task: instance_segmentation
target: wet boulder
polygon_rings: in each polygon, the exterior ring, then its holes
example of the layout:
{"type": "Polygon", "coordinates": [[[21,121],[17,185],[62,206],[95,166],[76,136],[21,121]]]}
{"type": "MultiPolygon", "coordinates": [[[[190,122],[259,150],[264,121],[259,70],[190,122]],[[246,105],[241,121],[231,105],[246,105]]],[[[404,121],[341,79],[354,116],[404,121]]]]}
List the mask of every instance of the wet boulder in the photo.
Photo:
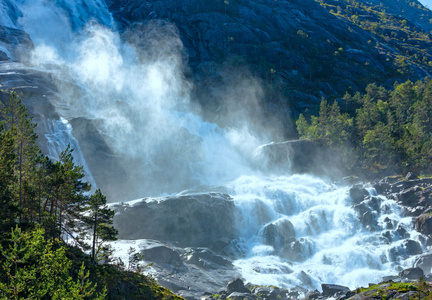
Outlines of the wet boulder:
{"type": "Polygon", "coordinates": [[[367,229],[371,231],[375,230],[376,229],[378,224],[377,221],[377,214],[371,211],[366,211],[365,213],[360,216],[360,220],[363,226],[367,229]]]}
{"type": "Polygon", "coordinates": [[[229,282],[226,289],[228,294],[237,293],[250,293],[250,292],[245,286],[243,281],[239,278],[238,278],[233,281],[229,282]]]}
{"type": "Polygon", "coordinates": [[[162,245],[159,245],[152,247],[142,250],[142,252],[141,253],[146,261],[165,264],[172,264],[177,265],[182,263],[181,259],[178,253],[174,250],[162,245]]]}
{"type": "Polygon", "coordinates": [[[422,191],[420,187],[416,186],[410,188],[400,191],[402,192],[398,195],[398,199],[400,203],[406,206],[414,207],[418,202],[417,200],[418,198],[418,193],[422,191]]]}
{"type": "Polygon", "coordinates": [[[203,269],[231,269],[233,266],[231,262],[227,259],[215,253],[209,249],[205,248],[199,248],[195,249],[185,248],[190,253],[186,257],[186,263],[195,265],[203,269]]]}
{"type": "Polygon", "coordinates": [[[341,292],[345,294],[345,293],[350,291],[350,289],[348,287],[339,285],[331,284],[322,284],[321,286],[323,291],[321,295],[329,297],[341,292]]]}
{"type": "Polygon", "coordinates": [[[432,215],[430,214],[422,214],[415,219],[415,228],[417,231],[426,235],[432,235],[432,215]]]}
{"type": "Polygon", "coordinates": [[[361,185],[356,185],[352,187],[351,187],[349,191],[349,194],[352,201],[352,204],[355,205],[361,203],[368,195],[369,197],[369,192],[361,185]]]}
{"type": "Polygon", "coordinates": [[[418,179],[418,177],[416,173],[414,172],[408,172],[405,177],[406,180],[411,180],[418,179]]]}
{"type": "Polygon", "coordinates": [[[281,219],[271,223],[265,226],[263,230],[263,240],[265,244],[273,246],[276,250],[293,241],[294,241],[296,236],[294,226],[289,220],[285,219],[281,219]]]}
{"type": "Polygon", "coordinates": [[[295,262],[300,262],[305,260],[312,256],[314,252],[315,246],[312,240],[305,238],[301,238],[301,239],[293,241],[289,243],[279,251],[279,255],[284,258],[288,259],[295,262]]]}
{"type": "Polygon", "coordinates": [[[175,242],[182,247],[212,247],[220,244],[219,242],[233,239],[236,233],[234,225],[234,216],[236,209],[232,199],[228,195],[217,193],[203,193],[201,194],[179,195],[174,197],[154,198],[144,199],[127,203],[118,203],[111,206],[115,211],[114,222],[115,227],[119,230],[119,238],[124,239],[151,239],[170,242],[175,242]]]}
{"type": "Polygon", "coordinates": [[[425,275],[428,275],[432,273],[432,254],[425,254],[427,255],[423,255],[415,261],[414,266],[417,267],[421,268],[425,275]]]}
{"type": "Polygon", "coordinates": [[[391,185],[387,182],[384,180],[380,180],[379,182],[373,185],[378,194],[385,194],[389,192],[391,188],[391,185]]]}
{"type": "Polygon", "coordinates": [[[412,240],[404,240],[400,245],[396,245],[391,248],[388,253],[390,261],[395,261],[401,258],[401,257],[406,258],[413,255],[421,254],[422,252],[422,248],[420,244],[416,241],[412,240]]]}
{"type": "Polygon", "coordinates": [[[255,299],[252,295],[247,293],[233,292],[228,295],[227,299],[234,300],[255,300],[255,299]]]}
{"type": "MultiPolygon", "coordinates": [[[[254,295],[260,299],[277,300],[282,299],[286,299],[289,292],[288,290],[281,288],[273,286],[256,286],[252,288],[252,291],[253,295],[254,295]]],[[[297,291],[296,295],[300,294],[297,291]]]]}
{"type": "Polygon", "coordinates": [[[422,269],[419,267],[416,267],[412,268],[408,268],[403,270],[399,273],[399,277],[402,279],[418,280],[420,277],[424,277],[424,273],[422,269]]]}

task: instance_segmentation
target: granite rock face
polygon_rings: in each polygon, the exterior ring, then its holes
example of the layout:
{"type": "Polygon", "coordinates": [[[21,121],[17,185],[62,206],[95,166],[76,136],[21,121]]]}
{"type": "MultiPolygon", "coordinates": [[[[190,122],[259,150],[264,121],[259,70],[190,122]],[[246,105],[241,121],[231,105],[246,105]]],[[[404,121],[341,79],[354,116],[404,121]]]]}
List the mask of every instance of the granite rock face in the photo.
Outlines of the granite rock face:
{"type": "Polygon", "coordinates": [[[273,143],[262,146],[256,151],[256,159],[257,165],[265,171],[269,171],[277,174],[296,173],[300,174],[305,173],[313,174],[326,177],[335,178],[339,177],[344,172],[345,168],[338,156],[335,152],[317,142],[306,140],[293,140],[285,142],[273,143]]]}
{"type": "Polygon", "coordinates": [[[117,213],[114,219],[115,226],[120,232],[119,239],[156,239],[162,241],[175,242],[184,247],[206,247],[218,249],[220,243],[228,245],[230,240],[235,237],[234,218],[236,210],[233,201],[228,195],[215,193],[207,194],[196,194],[162,198],[146,199],[141,200],[133,204],[123,203],[115,204],[113,207],[117,213]]]}
{"type": "MultiPolygon", "coordinates": [[[[266,100],[265,109],[271,115],[278,115],[302,111],[307,108],[314,110],[322,97],[337,96],[342,97],[346,90],[361,91],[372,77],[381,84],[388,85],[395,81],[393,60],[398,54],[397,50],[371,33],[333,15],[317,2],[312,0],[300,1],[246,0],[227,1],[195,0],[184,2],[168,0],[151,1],[107,0],[106,2],[114,17],[126,33],[130,35],[128,28],[162,19],[174,24],[178,29],[196,86],[195,91],[206,109],[215,112],[224,102],[220,96],[220,90],[229,90],[231,85],[239,85],[238,71],[247,66],[248,72],[261,78],[262,82],[276,87],[276,91],[266,100]],[[387,59],[385,52],[393,58],[387,59]]],[[[430,27],[428,20],[421,16],[422,10],[402,4],[397,5],[411,21],[410,26],[429,32],[430,27]]],[[[428,71],[423,66],[413,71],[413,77],[424,77],[428,71]]],[[[387,5],[391,11],[396,11],[393,2],[382,1],[376,5],[387,5]]],[[[219,122],[224,116],[221,112],[219,122]]]]}

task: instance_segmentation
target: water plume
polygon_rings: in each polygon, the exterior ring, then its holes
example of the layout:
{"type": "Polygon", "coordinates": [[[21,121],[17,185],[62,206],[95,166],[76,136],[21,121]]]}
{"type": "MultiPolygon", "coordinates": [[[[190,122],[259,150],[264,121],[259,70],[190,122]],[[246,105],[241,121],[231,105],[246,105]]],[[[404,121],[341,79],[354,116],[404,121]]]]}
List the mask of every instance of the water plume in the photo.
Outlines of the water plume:
{"type": "MultiPolygon", "coordinates": [[[[37,68],[48,70],[54,75],[60,96],[52,100],[60,116],[67,120],[89,120],[103,138],[107,153],[117,160],[124,171],[121,176],[112,175],[109,181],[100,184],[116,186],[119,194],[125,194],[127,198],[176,192],[202,184],[221,184],[250,171],[248,157],[261,142],[250,125],[252,120],[258,120],[259,102],[262,94],[258,83],[246,78],[239,79],[237,89],[233,87],[220,94],[228,103],[220,114],[231,121],[222,129],[214,124],[208,123],[194,113],[201,110],[191,99],[192,82],[188,79],[187,56],[176,27],[167,21],[155,20],[131,25],[123,34],[114,30],[105,10],[84,22],[83,18],[69,1],[62,1],[60,6],[44,1],[30,2],[25,0],[21,7],[24,12],[20,22],[21,26],[28,31],[35,43],[35,48],[31,56],[31,64],[37,68]],[[49,17],[50,23],[35,24],[37,17],[25,12],[31,10],[49,17]],[[41,34],[44,25],[56,30],[52,32],[46,30],[46,36],[41,34]]],[[[87,153],[86,157],[93,169],[104,168],[103,164],[94,166],[93,157],[87,153]]],[[[94,0],[92,7],[97,5],[100,1],[94,0]]],[[[84,16],[91,16],[89,11],[84,16]]]]}

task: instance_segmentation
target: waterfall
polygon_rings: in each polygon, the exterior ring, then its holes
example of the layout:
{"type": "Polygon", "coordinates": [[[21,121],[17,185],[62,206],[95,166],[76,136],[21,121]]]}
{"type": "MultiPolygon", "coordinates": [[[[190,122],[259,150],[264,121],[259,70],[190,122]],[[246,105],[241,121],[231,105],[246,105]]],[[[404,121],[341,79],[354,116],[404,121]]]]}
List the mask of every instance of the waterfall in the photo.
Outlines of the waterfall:
{"type": "MultiPolygon", "coordinates": [[[[49,72],[55,79],[59,95],[51,100],[62,120],[82,119],[89,120],[121,166],[127,171],[111,184],[123,183],[122,189],[135,189],[134,195],[172,193],[201,184],[216,184],[226,182],[251,171],[245,154],[253,152],[260,142],[247,130],[247,126],[223,129],[214,124],[203,121],[194,111],[199,111],[191,102],[191,84],[185,77],[184,49],[176,28],[171,24],[161,21],[154,21],[143,24],[120,35],[116,30],[105,4],[99,0],[86,1],[86,5],[76,1],[39,1],[15,0],[15,5],[21,13],[17,18],[17,25],[30,34],[35,46],[29,58],[30,69],[49,72]],[[39,21],[46,18],[46,22],[39,21]]],[[[86,160],[92,160],[88,153],[86,160]]]]}
{"type": "MultiPolygon", "coordinates": [[[[200,108],[191,101],[192,84],[185,76],[184,48],[174,25],[161,21],[152,21],[120,34],[116,30],[110,13],[102,0],[75,1],[71,0],[2,0],[0,8],[3,25],[20,28],[29,33],[36,47],[29,57],[28,68],[49,73],[54,77],[59,96],[52,101],[60,120],[47,120],[44,124],[50,157],[56,158],[68,143],[75,149],[74,156],[77,163],[84,166],[89,181],[95,184],[86,162],[95,158],[99,153],[84,157],[69,121],[76,119],[87,119],[100,138],[112,152],[110,159],[120,159],[125,175],[119,175],[113,182],[123,180],[139,195],[173,193],[200,185],[222,185],[233,198],[237,211],[236,228],[237,232],[235,265],[246,280],[253,283],[290,287],[298,285],[317,289],[322,282],[344,284],[352,288],[381,280],[381,276],[397,272],[398,268],[410,266],[414,257],[425,249],[423,236],[414,231],[411,219],[403,217],[401,210],[395,202],[379,196],[371,188],[369,198],[359,206],[353,206],[347,187],[336,186],[311,176],[291,174],[287,169],[285,176],[265,176],[255,169],[254,154],[259,152],[259,146],[271,142],[263,133],[250,130],[248,123],[239,116],[239,125],[225,128],[204,120],[199,115],[200,108]]],[[[253,90],[252,86],[240,87],[253,90]]],[[[234,93],[238,98],[242,93],[234,93]]]]}
{"type": "Polygon", "coordinates": [[[48,157],[54,161],[58,161],[60,153],[66,149],[69,145],[73,149],[73,153],[74,161],[75,165],[83,167],[83,170],[86,175],[85,180],[91,184],[93,188],[97,187],[91,172],[81,151],[79,144],[72,134],[72,127],[70,123],[61,116],[59,120],[52,120],[48,119],[44,121],[43,125],[46,132],[45,136],[48,142],[47,148],[49,152],[48,157]]]}

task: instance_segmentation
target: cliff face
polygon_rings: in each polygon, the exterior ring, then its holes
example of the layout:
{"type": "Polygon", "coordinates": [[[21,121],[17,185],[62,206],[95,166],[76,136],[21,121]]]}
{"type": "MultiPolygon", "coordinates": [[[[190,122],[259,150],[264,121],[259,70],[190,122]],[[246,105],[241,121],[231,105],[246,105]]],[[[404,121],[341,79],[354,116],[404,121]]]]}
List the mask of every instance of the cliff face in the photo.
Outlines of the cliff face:
{"type": "Polygon", "coordinates": [[[431,13],[417,2],[393,1],[363,1],[326,0],[314,1],[250,0],[214,1],[210,0],[174,1],[120,1],[106,0],[107,4],[115,18],[124,29],[132,24],[148,22],[153,19],[165,19],[175,24],[184,43],[195,82],[197,95],[201,96],[201,103],[211,110],[219,106],[218,96],[209,87],[219,87],[232,82],[234,71],[246,66],[250,75],[260,77],[265,85],[270,87],[267,97],[267,109],[269,114],[285,115],[290,112],[295,114],[308,108],[314,110],[322,97],[333,99],[343,96],[346,91],[354,92],[363,90],[368,83],[375,82],[391,87],[395,81],[416,80],[432,73],[429,63],[432,53],[429,49],[432,44],[428,32],[432,29],[430,21],[431,13]]]}

